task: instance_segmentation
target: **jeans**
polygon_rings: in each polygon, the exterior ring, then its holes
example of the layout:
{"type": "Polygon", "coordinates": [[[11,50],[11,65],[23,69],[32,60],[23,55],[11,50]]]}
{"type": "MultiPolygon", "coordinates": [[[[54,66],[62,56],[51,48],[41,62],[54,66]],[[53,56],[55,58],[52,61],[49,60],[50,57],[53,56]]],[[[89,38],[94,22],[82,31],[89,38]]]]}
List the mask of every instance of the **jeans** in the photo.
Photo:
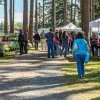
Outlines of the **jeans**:
{"type": "Polygon", "coordinates": [[[54,45],[53,41],[47,41],[48,51],[48,59],[50,56],[50,54],[53,58],[54,56],[54,45]]]}
{"type": "Polygon", "coordinates": [[[95,56],[95,49],[96,51],[96,56],[97,54],[97,46],[95,45],[91,45],[92,55],[95,56]]]}
{"type": "Polygon", "coordinates": [[[77,67],[78,75],[79,77],[83,77],[85,73],[85,69],[84,65],[85,57],[87,55],[83,54],[76,54],[75,57],[76,63],[77,61],[77,67]]]}
{"type": "Polygon", "coordinates": [[[63,53],[65,58],[68,52],[68,46],[66,45],[64,47],[63,45],[61,52],[61,56],[63,53]]]}

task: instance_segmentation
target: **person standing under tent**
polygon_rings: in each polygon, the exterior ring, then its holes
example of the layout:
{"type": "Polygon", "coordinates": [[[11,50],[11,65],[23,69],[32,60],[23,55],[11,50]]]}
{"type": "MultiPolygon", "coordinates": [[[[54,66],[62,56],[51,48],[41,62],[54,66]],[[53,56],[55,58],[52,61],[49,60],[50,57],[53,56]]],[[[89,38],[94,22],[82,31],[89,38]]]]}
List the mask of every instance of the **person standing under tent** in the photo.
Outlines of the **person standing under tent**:
{"type": "Polygon", "coordinates": [[[97,55],[97,48],[98,50],[97,43],[97,39],[95,34],[92,34],[91,38],[90,39],[91,48],[93,57],[96,55],[97,55]]]}
{"type": "Polygon", "coordinates": [[[62,46],[62,33],[63,35],[62,30],[59,30],[59,43],[60,41],[59,46],[60,44],[60,50],[62,46]]]}
{"type": "Polygon", "coordinates": [[[61,55],[60,53],[61,57],[63,53],[65,58],[68,53],[68,36],[66,35],[66,31],[64,31],[62,35],[62,44],[61,55]]]}

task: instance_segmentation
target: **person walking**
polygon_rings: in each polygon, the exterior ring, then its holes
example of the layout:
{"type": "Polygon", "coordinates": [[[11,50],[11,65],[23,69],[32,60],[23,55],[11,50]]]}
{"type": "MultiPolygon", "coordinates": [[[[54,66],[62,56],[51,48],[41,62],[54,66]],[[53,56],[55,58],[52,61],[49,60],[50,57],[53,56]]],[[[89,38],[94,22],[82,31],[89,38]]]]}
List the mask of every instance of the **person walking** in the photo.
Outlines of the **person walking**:
{"type": "Polygon", "coordinates": [[[18,41],[20,49],[20,55],[21,55],[25,52],[23,51],[24,49],[24,37],[23,30],[21,28],[20,30],[18,38],[18,41]]]}
{"type": "Polygon", "coordinates": [[[62,44],[61,55],[60,53],[61,57],[63,53],[64,56],[65,58],[68,53],[68,36],[66,35],[66,31],[64,31],[62,35],[62,44]]]}
{"type": "Polygon", "coordinates": [[[46,50],[46,36],[44,35],[46,35],[44,31],[44,29],[40,35],[41,41],[41,48],[42,50],[46,50]]]}
{"type": "Polygon", "coordinates": [[[34,36],[33,36],[35,44],[35,50],[38,50],[38,45],[40,41],[40,35],[37,33],[36,32],[34,36]]]}
{"type": "Polygon", "coordinates": [[[48,49],[48,57],[49,59],[51,55],[53,59],[54,57],[54,41],[53,43],[54,33],[53,34],[52,29],[49,30],[51,31],[47,33],[46,36],[48,49]]]}
{"type": "Polygon", "coordinates": [[[84,37],[82,33],[79,32],[77,35],[75,40],[73,44],[72,53],[76,61],[77,65],[77,69],[79,78],[83,78],[85,74],[85,70],[84,63],[88,60],[86,59],[90,60],[88,59],[89,57],[89,47],[87,42],[84,37]]]}

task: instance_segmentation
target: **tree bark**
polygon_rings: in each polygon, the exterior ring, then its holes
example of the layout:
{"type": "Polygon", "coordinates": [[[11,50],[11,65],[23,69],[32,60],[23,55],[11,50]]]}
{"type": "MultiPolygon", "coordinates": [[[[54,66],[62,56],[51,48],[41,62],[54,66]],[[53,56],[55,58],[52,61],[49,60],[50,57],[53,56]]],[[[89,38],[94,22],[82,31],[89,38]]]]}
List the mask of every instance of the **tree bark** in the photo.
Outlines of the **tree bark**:
{"type": "Polygon", "coordinates": [[[28,0],[23,0],[23,5],[24,3],[23,8],[24,6],[23,11],[23,29],[28,32],[28,0]]]}
{"type": "Polygon", "coordinates": [[[7,5],[7,0],[4,0],[4,33],[7,34],[8,32],[8,18],[7,5]]]}
{"type": "Polygon", "coordinates": [[[15,5],[14,0],[13,1],[13,20],[12,27],[13,29],[12,30],[14,34],[14,12],[15,8],[14,10],[15,5]]]}
{"type": "Polygon", "coordinates": [[[52,15],[53,27],[53,31],[55,31],[56,25],[56,5],[55,4],[56,0],[52,0],[52,15]]]}
{"type": "Polygon", "coordinates": [[[66,22],[67,18],[67,0],[64,0],[64,25],[68,24],[67,23],[67,20],[66,22]]]}
{"type": "Polygon", "coordinates": [[[34,5],[34,0],[31,0],[30,3],[30,13],[29,26],[29,33],[28,38],[31,44],[32,43],[33,45],[33,17],[34,5]]]}
{"type": "Polygon", "coordinates": [[[90,14],[90,0],[81,0],[81,19],[82,25],[82,29],[85,33],[86,38],[88,39],[89,28],[90,14]]]}
{"type": "Polygon", "coordinates": [[[72,23],[73,17],[73,0],[71,0],[71,11],[70,20],[72,23]]]}
{"type": "Polygon", "coordinates": [[[38,32],[38,21],[37,8],[37,0],[35,0],[35,31],[38,32]]]}
{"type": "Polygon", "coordinates": [[[10,13],[9,11],[10,17],[10,34],[14,33],[13,32],[13,2],[14,1],[10,0],[10,11],[9,9],[10,13]]]}
{"type": "Polygon", "coordinates": [[[74,12],[74,24],[76,24],[76,0],[75,1],[74,12]]]}
{"type": "Polygon", "coordinates": [[[44,27],[44,0],[43,1],[43,29],[44,27]]]}

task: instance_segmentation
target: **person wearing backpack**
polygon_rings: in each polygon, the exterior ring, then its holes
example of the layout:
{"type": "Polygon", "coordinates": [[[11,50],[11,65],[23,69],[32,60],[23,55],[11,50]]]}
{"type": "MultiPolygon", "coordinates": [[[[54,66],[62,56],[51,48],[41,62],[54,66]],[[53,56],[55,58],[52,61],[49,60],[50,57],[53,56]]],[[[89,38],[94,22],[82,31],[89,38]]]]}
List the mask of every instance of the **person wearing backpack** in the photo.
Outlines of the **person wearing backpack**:
{"type": "Polygon", "coordinates": [[[89,47],[87,42],[84,37],[82,33],[79,32],[77,35],[73,45],[72,52],[73,55],[77,64],[77,69],[79,78],[83,78],[85,74],[85,69],[84,65],[85,61],[87,63],[89,60],[89,47]]]}

